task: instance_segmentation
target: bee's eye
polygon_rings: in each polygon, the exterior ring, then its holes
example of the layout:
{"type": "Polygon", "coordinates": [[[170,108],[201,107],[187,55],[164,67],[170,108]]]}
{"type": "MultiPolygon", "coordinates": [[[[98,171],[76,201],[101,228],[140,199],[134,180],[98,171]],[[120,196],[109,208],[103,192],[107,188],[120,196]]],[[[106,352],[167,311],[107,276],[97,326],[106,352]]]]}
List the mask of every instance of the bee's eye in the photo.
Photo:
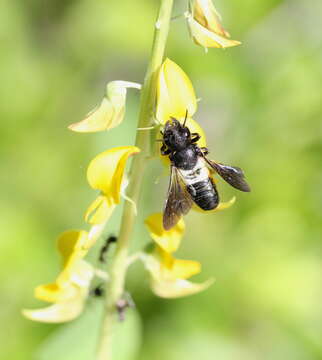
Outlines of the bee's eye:
{"type": "Polygon", "coordinates": [[[184,129],[184,135],[187,139],[190,135],[190,131],[188,129],[184,129]]]}

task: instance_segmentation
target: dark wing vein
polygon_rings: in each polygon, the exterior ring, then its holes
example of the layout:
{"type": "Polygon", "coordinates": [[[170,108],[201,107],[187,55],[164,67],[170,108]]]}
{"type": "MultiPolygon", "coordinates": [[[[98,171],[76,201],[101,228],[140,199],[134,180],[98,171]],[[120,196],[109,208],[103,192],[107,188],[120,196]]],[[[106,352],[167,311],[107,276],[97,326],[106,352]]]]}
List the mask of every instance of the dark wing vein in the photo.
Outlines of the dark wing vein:
{"type": "Polygon", "coordinates": [[[163,226],[165,230],[169,230],[180,220],[181,216],[187,214],[191,207],[193,202],[190,195],[186,189],[186,187],[177,168],[172,165],[171,170],[170,180],[166,202],[163,217],[163,226]]]}

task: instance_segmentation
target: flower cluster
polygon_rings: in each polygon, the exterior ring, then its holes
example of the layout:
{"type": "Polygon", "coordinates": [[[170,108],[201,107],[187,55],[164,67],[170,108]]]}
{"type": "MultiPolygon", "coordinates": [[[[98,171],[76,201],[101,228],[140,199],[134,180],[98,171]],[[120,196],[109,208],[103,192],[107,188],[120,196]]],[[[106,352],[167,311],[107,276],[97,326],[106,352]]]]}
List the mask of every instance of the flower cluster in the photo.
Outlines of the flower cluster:
{"type": "Polygon", "coordinates": [[[70,230],[63,233],[57,240],[58,250],[62,257],[62,270],[56,279],[54,283],[38,286],[35,290],[35,298],[55,304],[45,308],[33,310],[23,310],[23,314],[28,318],[32,320],[44,322],[63,322],[72,320],[82,312],[85,302],[89,294],[90,285],[94,275],[101,274],[94,270],[93,266],[83,259],[89,250],[96,242],[101,235],[106,223],[120,200],[127,182],[124,174],[127,161],[131,155],[137,154],[140,150],[134,146],[124,146],[110,149],[96,156],[89,165],[87,172],[87,178],[91,187],[101,191],[98,196],[85,212],[85,219],[91,226],[90,231],[78,230],[70,230]]]}
{"type": "MultiPolygon", "coordinates": [[[[60,235],[57,241],[58,250],[62,258],[62,269],[54,282],[36,287],[35,298],[51,303],[48,307],[31,310],[23,310],[23,315],[32,320],[44,322],[63,322],[72,320],[82,312],[90,291],[92,279],[96,276],[108,278],[108,274],[100,272],[84,259],[88,252],[100,237],[108,221],[122,198],[133,203],[136,211],[136,205],[126,194],[126,187],[129,182],[126,173],[126,166],[131,156],[140,153],[138,146],[120,146],[105,151],[97,155],[90,163],[87,170],[87,179],[91,188],[99,191],[98,195],[84,213],[85,222],[91,227],[87,230],[69,230],[60,235]]],[[[187,279],[201,271],[201,265],[197,261],[177,259],[173,255],[178,249],[185,231],[185,225],[182,218],[169,230],[163,229],[161,212],[149,216],[144,222],[153,242],[135,257],[140,259],[149,273],[153,292],[160,297],[172,298],[194,294],[208,288],[212,282],[211,279],[202,283],[194,283],[187,279]]],[[[193,117],[197,109],[197,101],[191,81],[181,68],[170,59],[166,59],[158,71],[155,85],[156,93],[155,116],[156,122],[155,127],[162,127],[170,118],[175,118],[182,122],[186,116],[186,124],[192,133],[199,133],[198,147],[206,147],[206,138],[203,130],[193,117]]],[[[121,123],[125,114],[126,95],[129,88],[141,89],[141,84],[124,81],[111,81],[106,88],[106,94],[98,107],[88,114],[84,120],[69,126],[70,130],[77,132],[93,132],[110,130],[121,123]]],[[[219,21],[220,17],[210,0],[192,0],[190,4],[190,11],[185,14],[193,41],[204,47],[219,47],[223,48],[238,45],[238,41],[230,40],[228,32],[224,30],[219,21]]],[[[232,206],[234,198],[227,202],[219,204],[214,212],[232,206]]],[[[162,156],[162,163],[169,167],[170,163],[168,157],[162,156]]]]}

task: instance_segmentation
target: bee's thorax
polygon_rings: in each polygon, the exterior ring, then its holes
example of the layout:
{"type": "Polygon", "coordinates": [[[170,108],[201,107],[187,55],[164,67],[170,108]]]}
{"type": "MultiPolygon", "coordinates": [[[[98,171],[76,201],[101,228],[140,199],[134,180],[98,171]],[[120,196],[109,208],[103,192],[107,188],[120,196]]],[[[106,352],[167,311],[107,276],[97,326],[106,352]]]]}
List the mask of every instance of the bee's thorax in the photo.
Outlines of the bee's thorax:
{"type": "Polygon", "coordinates": [[[194,145],[190,145],[183,150],[177,151],[172,155],[171,159],[176,167],[183,170],[189,170],[193,169],[196,165],[199,157],[194,145]]]}

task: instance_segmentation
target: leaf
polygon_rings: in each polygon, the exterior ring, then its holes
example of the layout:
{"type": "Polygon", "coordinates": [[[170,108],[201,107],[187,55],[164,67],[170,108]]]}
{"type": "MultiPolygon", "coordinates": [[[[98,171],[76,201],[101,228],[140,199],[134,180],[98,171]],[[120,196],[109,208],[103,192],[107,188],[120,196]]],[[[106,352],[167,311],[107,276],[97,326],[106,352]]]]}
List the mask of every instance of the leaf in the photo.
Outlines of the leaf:
{"type": "MultiPolygon", "coordinates": [[[[102,321],[103,308],[102,303],[95,302],[90,303],[85,312],[80,318],[71,323],[61,326],[48,337],[40,347],[36,354],[35,360],[94,360],[100,328],[102,321]]],[[[116,324],[114,331],[113,343],[115,347],[115,354],[117,354],[113,360],[131,360],[136,358],[141,345],[141,321],[139,315],[135,309],[127,309],[125,316],[125,320],[116,324]]]]}

